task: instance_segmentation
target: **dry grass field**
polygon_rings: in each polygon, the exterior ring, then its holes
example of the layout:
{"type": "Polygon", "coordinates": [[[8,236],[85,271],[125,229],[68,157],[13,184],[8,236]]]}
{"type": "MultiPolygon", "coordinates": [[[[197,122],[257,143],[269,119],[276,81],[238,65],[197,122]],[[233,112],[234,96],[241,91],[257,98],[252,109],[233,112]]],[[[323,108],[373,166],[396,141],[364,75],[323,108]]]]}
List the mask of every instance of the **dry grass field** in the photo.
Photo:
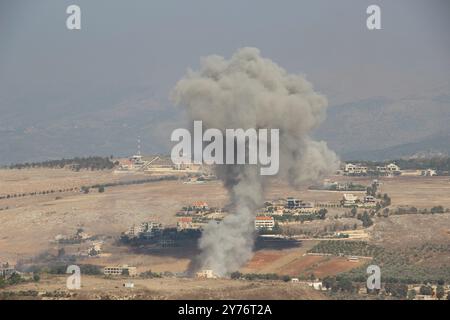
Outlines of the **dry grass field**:
{"type": "MultiPolygon", "coordinates": [[[[99,276],[81,276],[82,285],[80,290],[72,291],[66,290],[66,276],[46,276],[38,283],[29,283],[17,285],[12,288],[0,289],[0,293],[7,291],[19,294],[30,290],[40,293],[34,299],[54,299],[53,295],[57,292],[63,294],[63,298],[80,299],[222,299],[259,300],[296,299],[313,300],[326,299],[325,295],[302,284],[290,283],[279,281],[253,281],[222,279],[196,279],[178,278],[146,279],[106,278],[99,276]],[[134,288],[125,288],[123,284],[130,281],[134,282],[134,288]]],[[[14,298],[31,298],[26,295],[22,297],[18,296],[14,298]]]]}
{"type": "MultiPolygon", "coordinates": [[[[9,208],[0,212],[0,261],[16,262],[20,260],[30,258],[47,251],[56,252],[61,246],[53,241],[58,234],[71,235],[81,226],[87,233],[105,239],[103,250],[106,255],[98,258],[83,258],[79,262],[103,266],[110,264],[129,264],[137,267],[139,272],[150,270],[157,272],[181,272],[187,269],[192,257],[197,254],[197,250],[186,250],[168,249],[165,253],[149,252],[116,245],[115,241],[122,231],[126,231],[131,225],[150,220],[158,221],[166,225],[176,225],[176,213],[180,208],[197,200],[207,201],[210,206],[222,207],[227,203],[228,197],[220,182],[213,181],[202,184],[185,184],[180,180],[124,186],[108,187],[103,194],[94,190],[88,194],[78,192],[55,194],[0,200],[0,208],[9,208]]],[[[281,250],[266,249],[257,251],[254,257],[240,271],[247,273],[275,273],[294,276],[312,274],[321,277],[347,271],[366,261],[350,262],[344,257],[313,257],[304,254],[316,242],[303,240],[301,247],[281,250]]],[[[368,229],[369,241],[389,247],[428,242],[450,242],[450,214],[436,215],[406,215],[375,219],[375,225],[368,229]]],[[[131,175],[115,175],[111,171],[75,172],[59,169],[29,169],[23,170],[0,170],[0,194],[55,189],[130,179],[146,178],[145,174],[131,175]]],[[[428,209],[438,204],[450,209],[450,182],[448,177],[395,177],[382,179],[381,193],[388,193],[392,200],[391,208],[398,206],[414,206],[428,209]]],[[[311,191],[305,186],[297,191],[284,182],[274,181],[267,186],[266,195],[267,200],[293,196],[309,201],[340,201],[344,192],[311,191]]],[[[329,178],[334,180],[370,184],[370,179],[337,176],[329,178]]],[[[256,298],[257,291],[249,288],[243,296],[256,298]]],[[[66,248],[68,252],[82,251],[81,246],[73,245],[66,248]]],[[[223,297],[233,297],[233,291],[222,290],[223,297]]],[[[176,294],[182,296],[183,292],[160,294],[172,297],[176,294]]],[[[202,297],[205,293],[198,289],[194,296],[202,297]]],[[[220,285],[234,286],[236,282],[225,282],[220,285]]],[[[102,283],[109,286],[106,281],[99,280],[98,287],[102,283]]],[[[196,286],[195,282],[186,281],[189,285],[196,286]]],[[[324,226],[315,226],[316,222],[309,224],[315,228],[324,226]]],[[[244,287],[250,284],[237,282],[244,287]]],[[[281,292],[289,287],[280,287],[281,292]]],[[[155,279],[148,283],[157,283],[155,279]]],[[[151,286],[144,290],[153,290],[151,286]]],[[[324,225],[332,220],[325,220],[324,225]]],[[[206,286],[198,285],[200,289],[206,286]]]]}
{"type": "Polygon", "coordinates": [[[320,278],[348,271],[367,262],[364,258],[355,262],[351,261],[344,257],[306,255],[305,253],[317,243],[317,241],[305,241],[305,245],[300,248],[289,249],[285,250],[265,250],[257,251],[253,257],[240,271],[244,273],[276,273],[282,275],[288,275],[293,277],[297,277],[301,276],[309,278],[311,274],[320,278]]]}
{"type": "MultiPolygon", "coordinates": [[[[378,180],[382,183],[379,189],[379,192],[389,194],[393,201],[393,206],[414,206],[418,208],[430,208],[434,206],[441,205],[446,208],[450,208],[450,177],[446,176],[423,177],[419,176],[400,176],[396,177],[383,177],[378,180]]],[[[364,184],[368,185],[373,180],[363,177],[339,177],[334,180],[341,181],[352,181],[355,183],[364,184]]]]}
{"type": "MultiPolygon", "coordinates": [[[[105,188],[107,192],[99,193],[94,190],[88,194],[78,192],[46,195],[0,200],[0,208],[10,207],[9,209],[0,211],[0,260],[14,261],[37,254],[52,247],[50,242],[58,234],[73,234],[79,226],[91,235],[117,236],[134,224],[150,220],[158,221],[166,225],[176,225],[175,213],[184,206],[198,200],[207,201],[210,206],[224,207],[228,200],[226,192],[219,181],[215,181],[204,184],[185,184],[180,181],[162,181],[153,183],[105,188]]],[[[55,169],[29,169],[25,170],[0,170],[1,184],[1,192],[5,194],[53,189],[71,186],[80,187],[84,185],[122,180],[143,179],[146,175],[116,175],[111,172],[77,172],[55,169]]],[[[306,194],[313,200],[320,197],[319,193],[309,193],[306,189],[297,191],[284,184],[270,185],[267,196],[268,199],[285,197],[289,195],[301,196],[306,194]]]]}

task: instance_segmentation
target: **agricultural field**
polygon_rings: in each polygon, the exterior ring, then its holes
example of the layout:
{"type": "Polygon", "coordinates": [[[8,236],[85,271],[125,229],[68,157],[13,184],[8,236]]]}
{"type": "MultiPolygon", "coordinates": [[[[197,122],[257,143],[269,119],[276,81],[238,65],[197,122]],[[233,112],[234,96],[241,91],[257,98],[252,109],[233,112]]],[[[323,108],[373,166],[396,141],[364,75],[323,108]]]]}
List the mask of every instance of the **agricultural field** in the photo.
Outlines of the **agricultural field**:
{"type": "Polygon", "coordinates": [[[200,280],[183,278],[144,279],[108,278],[100,276],[82,276],[82,289],[75,292],[66,290],[66,276],[42,277],[40,283],[29,283],[17,285],[12,288],[0,290],[0,299],[85,299],[135,299],[139,300],[170,299],[218,299],[263,300],[292,299],[315,300],[327,299],[325,295],[304,285],[275,281],[255,281],[220,279],[206,279],[200,280]],[[135,288],[125,288],[124,284],[132,281],[135,288]]]}
{"type": "MultiPolygon", "coordinates": [[[[139,273],[149,271],[160,273],[180,274],[189,269],[193,258],[200,254],[197,247],[152,250],[145,246],[131,247],[118,243],[119,236],[131,226],[146,221],[155,221],[175,228],[177,220],[176,214],[182,207],[197,201],[205,201],[212,207],[225,207],[229,200],[225,189],[219,181],[186,184],[181,176],[176,179],[107,187],[101,192],[94,188],[87,193],[75,191],[0,199],[0,261],[27,265],[38,264],[67,264],[71,262],[100,266],[126,264],[136,266],[139,273]],[[86,257],[87,243],[61,244],[54,240],[59,235],[73,235],[80,228],[103,243],[102,254],[95,257],[86,257]],[[70,262],[58,257],[62,247],[70,262]]],[[[351,247],[341,251],[328,248],[318,252],[327,255],[310,255],[327,243],[325,238],[298,239],[297,245],[286,247],[257,247],[251,260],[238,271],[244,274],[274,274],[305,279],[345,275],[358,279],[364,274],[364,266],[375,261],[386,266],[387,276],[400,277],[401,268],[411,265],[403,280],[427,280],[427,270],[434,270],[435,276],[447,279],[448,275],[445,271],[450,265],[450,249],[443,245],[450,243],[450,214],[445,212],[437,214],[409,214],[374,217],[372,227],[363,228],[359,219],[342,216],[349,213],[349,208],[330,208],[325,219],[287,224],[283,226],[289,237],[303,231],[312,235],[322,230],[344,225],[349,226],[348,239],[337,239],[333,242],[365,243],[361,248],[351,247]],[[352,260],[348,256],[360,256],[352,260]],[[415,273],[416,279],[408,278],[415,273]]],[[[61,169],[24,169],[20,170],[0,170],[0,194],[7,194],[69,188],[136,180],[149,178],[144,174],[115,174],[110,170],[77,172],[61,169]]],[[[199,290],[207,283],[185,278],[184,283],[190,290],[170,292],[177,282],[169,278],[136,280],[136,288],[131,296],[135,298],[175,297],[202,298],[216,297],[227,298],[262,298],[260,289],[272,284],[257,281],[207,280],[211,291],[199,290]],[[216,294],[212,288],[216,285],[221,288],[216,294]],[[156,283],[163,287],[155,290],[156,283]]],[[[448,177],[403,177],[382,178],[379,192],[388,194],[392,200],[390,212],[405,206],[426,209],[439,205],[450,209],[450,183],[448,177]]],[[[266,186],[266,200],[284,199],[290,196],[313,202],[339,202],[345,192],[312,190],[305,186],[295,190],[284,181],[274,180],[266,186]]],[[[110,282],[100,277],[88,276],[85,290],[80,292],[80,297],[85,295],[97,299],[101,294],[99,287],[109,296],[128,295],[119,280],[110,282]]],[[[321,299],[323,295],[308,288],[292,287],[279,281],[273,284],[276,289],[267,298],[275,297],[276,292],[292,298],[321,299]]],[[[50,278],[38,284],[22,284],[13,290],[58,290],[58,286],[52,287],[50,278]]],[[[329,179],[369,185],[372,180],[365,178],[334,176],[329,179]]]]}

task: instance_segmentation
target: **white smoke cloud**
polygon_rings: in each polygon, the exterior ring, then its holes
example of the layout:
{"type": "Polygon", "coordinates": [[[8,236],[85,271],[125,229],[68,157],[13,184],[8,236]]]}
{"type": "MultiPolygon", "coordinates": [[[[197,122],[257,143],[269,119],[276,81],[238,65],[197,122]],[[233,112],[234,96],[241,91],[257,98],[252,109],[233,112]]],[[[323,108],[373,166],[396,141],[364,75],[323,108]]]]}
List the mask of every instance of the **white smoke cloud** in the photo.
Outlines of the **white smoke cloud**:
{"type": "MultiPolygon", "coordinates": [[[[309,133],[324,121],[326,115],[327,101],[325,97],[315,92],[311,84],[299,75],[289,74],[271,60],[261,57],[258,48],[241,48],[228,60],[215,54],[202,59],[200,71],[189,70],[186,76],[177,83],[171,95],[175,104],[185,106],[190,120],[202,120],[205,128],[230,129],[268,128],[280,130],[280,170],[278,176],[286,179],[293,185],[297,186],[317,179],[334,171],[338,166],[338,159],[335,153],[327,148],[326,143],[312,140],[309,133]]],[[[263,205],[265,181],[270,177],[259,175],[259,169],[254,165],[217,165],[215,169],[228,191],[233,210],[220,224],[212,223],[207,226],[199,243],[201,251],[200,259],[200,267],[213,269],[217,274],[222,275],[235,271],[251,258],[254,241],[254,219],[256,209],[263,205]]]]}

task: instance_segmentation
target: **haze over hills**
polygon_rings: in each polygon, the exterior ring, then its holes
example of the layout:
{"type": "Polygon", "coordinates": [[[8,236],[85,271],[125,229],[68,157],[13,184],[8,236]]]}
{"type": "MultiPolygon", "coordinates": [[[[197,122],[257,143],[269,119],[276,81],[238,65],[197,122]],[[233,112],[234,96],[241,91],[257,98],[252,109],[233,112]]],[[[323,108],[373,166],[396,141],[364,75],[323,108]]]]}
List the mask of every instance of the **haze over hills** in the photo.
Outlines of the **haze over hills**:
{"type": "MultiPolygon", "coordinates": [[[[0,163],[5,164],[16,162],[37,161],[67,157],[97,155],[109,155],[126,156],[136,151],[137,137],[141,136],[143,152],[147,153],[170,152],[170,134],[174,128],[186,125],[182,121],[181,111],[170,106],[162,106],[158,99],[145,91],[139,91],[126,101],[113,94],[108,98],[100,98],[92,101],[92,105],[80,105],[75,101],[62,101],[61,104],[72,105],[64,108],[65,112],[58,112],[59,104],[45,106],[45,112],[22,112],[21,108],[4,108],[0,123],[0,163]]],[[[429,96],[407,97],[400,99],[377,97],[329,107],[327,119],[314,135],[323,140],[344,159],[383,160],[430,153],[450,154],[450,94],[441,93],[429,96]]],[[[24,100],[23,104],[32,103],[24,100]]]]}
{"type": "Polygon", "coordinates": [[[425,96],[407,97],[399,99],[390,99],[382,97],[378,97],[330,107],[328,111],[328,117],[325,123],[316,132],[317,136],[327,141],[331,148],[337,151],[343,159],[384,160],[411,156],[418,153],[450,153],[450,147],[450,95],[442,93],[429,97],[425,96]]]}
{"type": "Polygon", "coordinates": [[[143,154],[170,152],[170,134],[174,128],[187,126],[180,110],[172,107],[168,95],[187,68],[197,69],[202,56],[217,54],[228,58],[239,48],[250,46],[259,48],[263,56],[276,62],[289,73],[301,74],[329,99],[328,119],[316,132],[317,138],[322,138],[343,158],[369,158],[406,156],[411,153],[448,151],[450,108],[450,38],[448,34],[448,1],[439,1],[431,7],[423,1],[383,1],[383,30],[369,31],[366,27],[366,11],[368,3],[351,1],[297,1],[281,6],[274,2],[249,1],[244,4],[176,1],[160,2],[139,0],[132,6],[123,1],[108,1],[107,15],[103,1],[78,0],[83,12],[83,26],[80,31],[68,31],[65,23],[67,2],[43,1],[11,1],[0,8],[0,164],[67,158],[77,156],[127,156],[137,151],[137,137],[141,137],[143,154]]]}
{"type": "Polygon", "coordinates": [[[144,153],[156,153],[168,150],[170,134],[172,130],[175,112],[173,108],[161,106],[155,98],[147,92],[139,92],[125,100],[121,100],[120,96],[113,93],[108,97],[95,99],[88,105],[81,103],[76,99],[72,101],[67,100],[50,105],[42,106],[37,106],[36,111],[23,112],[20,108],[6,108],[2,111],[3,115],[0,119],[0,164],[7,164],[19,162],[44,161],[44,160],[95,155],[107,156],[111,155],[120,156],[130,155],[136,152],[138,136],[142,141],[142,148],[144,153]],[[66,112],[58,112],[61,108],[66,112]]]}

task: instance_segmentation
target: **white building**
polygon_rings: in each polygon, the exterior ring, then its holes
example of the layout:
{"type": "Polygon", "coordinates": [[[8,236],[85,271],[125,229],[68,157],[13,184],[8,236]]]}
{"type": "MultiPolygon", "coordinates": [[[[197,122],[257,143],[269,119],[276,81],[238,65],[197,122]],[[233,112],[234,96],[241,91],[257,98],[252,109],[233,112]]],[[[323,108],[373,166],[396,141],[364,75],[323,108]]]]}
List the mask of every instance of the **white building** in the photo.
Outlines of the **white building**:
{"type": "Polygon", "coordinates": [[[105,275],[118,276],[124,275],[135,276],[137,275],[137,271],[136,267],[132,267],[127,265],[123,265],[121,266],[110,266],[104,267],[104,273],[105,275]]]}
{"type": "Polygon", "coordinates": [[[343,204],[345,207],[350,206],[355,206],[358,199],[358,197],[352,194],[344,194],[343,197],[343,204]]]}
{"type": "Polygon", "coordinates": [[[150,221],[148,222],[143,222],[138,225],[134,225],[131,227],[129,229],[126,233],[128,236],[132,237],[147,236],[151,236],[153,232],[155,232],[161,229],[162,225],[158,223],[150,221]]]}
{"type": "Polygon", "coordinates": [[[193,218],[191,217],[179,217],[177,221],[177,230],[179,231],[189,229],[193,229],[193,218]]]}
{"type": "Polygon", "coordinates": [[[284,206],[273,206],[273,211],[271,213],[272,215],[283,216],[284,212],[284,206]]]}
{"type": "Polygon", "coordinates": [[[208,279],[212,279],[217,278],[217,277],[212,270],[208,269],[204,269],[206,270],[202,270],[196,273],[196,277],[199,278],[208,279]]]}
{"type": "Polygon", "coordinates": [[[368,207],[372,207],[376,206],[377,200],[376,202],[376,198],[372,196],[366,195],[364,198],[363,202],[363,206],[368,207]]]}
{"type": "Polygon", "coordinates": [[[255,229],[258,230],[264,229],[267,230],[271,230],[274,228],[275,224],[274,218],[273,217],[265,216],[257,216],[255,219],[255,229]]]}
{"type": "Polygon", "coordinates": [[[6,278],[12,275],[17,272],[16,271],[15,268],[7,263],[1,264],[0,262],[0,278],[6,278]]]}
{"type": "Polygon", "coordinates": [[[400,167],[394,163],[391,163],[385,166],[378,166],[377,165],[376,170],[381,173],[385,173],[392,174],[396,172],[400,172],[400,167]]]}
{"type": "Polygon", "coordinates": [[[344,168],[344,172],[348,174],[362,174],[367,173],[369,167],[357,165],[351,163],[347,163],[344,168]]]}
{"type": "Polygon", "coordinates": [[[386,168],[388,172],[398,172],[400,171],[400,167],[394,163],[391,163],[387,165],[386,168]]]}
{"type": "Polygon", "coordinates": [[[288,197],[286,201],[286,203],[285,207],[289,209],[295,209],[300,207],[302,201],[298,199],[292,197],[288,197]]]}
{"type": "Polygon", "coordinates": [[[436,176],[437,174],[436,170],[432,169],[425,169],[427,170],[422,170],[421,173],[422,176],[436,176]]]}

